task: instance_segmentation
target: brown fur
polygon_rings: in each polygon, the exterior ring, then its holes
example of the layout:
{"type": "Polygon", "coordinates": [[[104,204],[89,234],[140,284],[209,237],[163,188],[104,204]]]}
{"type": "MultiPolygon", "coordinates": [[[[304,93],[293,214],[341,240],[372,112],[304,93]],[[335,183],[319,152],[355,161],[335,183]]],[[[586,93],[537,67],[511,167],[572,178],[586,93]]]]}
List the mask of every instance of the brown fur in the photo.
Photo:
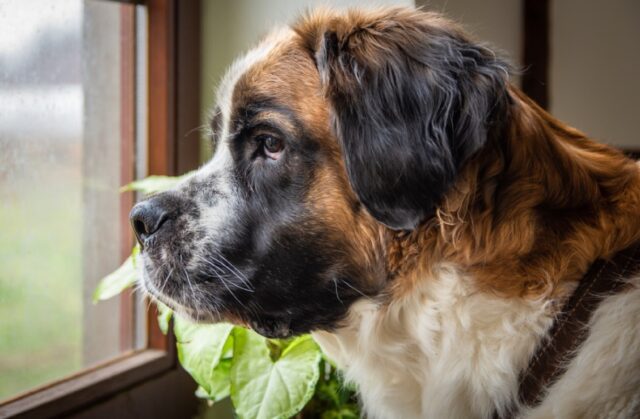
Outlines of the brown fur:
{"type": "MultiPolygon", "coordinates": [[[[307,196],[308,206],[322,226],[302,226],[308,229],[329,227],[328,234],[333,235],[337,238],[346,236],[352,263],[370,274],[367,276],[368,284],[362,286],[364,290],[379,289],[387,278],[384,262],[384,230],[361,206],[349,185],[343,160],[338,142],[331,130],[329,110],[315,65],[298,37],[277,46],[270,54],[268,58],[258,63],[246,72],[239,80],[234,90],[233,104],[237,109],[257,96],[275,98],[279,101],[286,104],[303,123],[305,129],[322,142],[319,153],[324,154],[323,165],[316,172],[307,196]]],[[[275,112],[261,114],[257,119],[272,119],[281,127],[294,130],[290,120],[275,112]]]]}
{"type": "MultiPolygon", "coordinates": [[[[318,137],[326,139],[322,147],[327,154],[326,167],[317,174],[316,181],[310,190],[310,204],[322,218],[330,220],[340,234],[347,234],[352,243],[353,259],[373,265],[376,258],[386,260],[386,271],[392,282],[389,294],[395,297],[411,292],[416,282],[422,280],[436,264],[450,261],[476,278],[479,289],[494,292],[507,297],[533,297],[563,294],[567,287],[582,276],[596,258],[607,257],[640,239],[640,173],[637,164],[612,148],[592,141],[580,132],[561,123],[540,108],[514,86],[509,89],[512,102],[508,131],[496,136],[467,164],[455,185],[439,208],[436,216],[412,232],[397,232],[384,228],[365,212],[350,189],[337,141],[330,129],[327,99],[323,97],[320,78],[307,51],[315,49],[323,28],[334,27],[346,31],[363,25],[365,21],[377,22],[377,18],[359,12],[346,15],[354,21],[337,21],[331,13],[320,11],[295,27],[299,37],[273,51],[268,59],[251,69],[238,83],[233,103],[243,103],[242,92],[258,93],[284,100],[318,137]]],[[[435,15],[430,15],[431,23],[459,33],[458,27],[435,15]]],[[[384,57],[370,56],[374,62],[384,57]]]]}
{"type": "Polygon", "coordinates": [[[551,296],[567,289],[564,285],[580,279],[595,259],[606,258],[640,239],[640,171],[637,164],[613,148],[594,142],[578,131],[563,124],[540,108],[515,87],[510,89],[514,104],[509,131],[502,137],[496,139],[467,164],[463,174],[438,211],[437,217],[410,234],[396,232],[389,248],[389,264],[398,275],[394,285],[394,293],[403,294],[411,291],[415,282],[437,262],[453,262],[473,275],[480,289],[497,293],[506,297],[523,296],[551,296]]]}

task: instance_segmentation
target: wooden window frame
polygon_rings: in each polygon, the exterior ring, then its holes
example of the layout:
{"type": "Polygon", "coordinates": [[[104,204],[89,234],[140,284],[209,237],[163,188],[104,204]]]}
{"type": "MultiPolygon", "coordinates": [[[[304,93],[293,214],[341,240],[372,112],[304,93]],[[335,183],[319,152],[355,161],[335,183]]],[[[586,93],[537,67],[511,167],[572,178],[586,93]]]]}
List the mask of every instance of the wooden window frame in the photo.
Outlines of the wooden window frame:
{"type": "MultiPolygon", "coordinates": [[[[200,126],[200,0],[107,0],[145,6],[147,10],[148,37],[147,78],[148,151],[147,156],[148,175],[176,175],[195,168],[199,162],[199,132],[193,128],[200,126]]],[[[184,372],[179,367],[172,333],[166,336],[158,328],[156,307],[152,305],[147,314],[147,344],[145,349],[132,351],[99,366],[87,369],[57,382],[40,387],[0,404],[0,417],[18,417],[23,418],[80,415],[99,404],[108,411],[122,410],[125,404],[137,399],[136,414],[142,414],[146,411],[175,411],[176,407],[191,409],[195,412],[196,400],[194,396],[195,384],[162,389],[166,394],[158,395],[156,385],[154,396],[125,401],[119,395],[143,391],[144,387],[165,377],[184,376],[184,372]]],[[[122,110],[124,118],[121,124],[123,168],[121,175],[122,179],[133,178],[133,151],[134,141],[133,97],[134,80],[126,76],[121,87],[123,95],[122,110]]],[[[121,345],[132,347],[133,325],[132,320],[133,302],[131,293],[125,293],[121,298],[121,345]]],[[[121,204],[121,218],[125,219],[134,199],[130,194],[121,204]]],[[[125,12],[123,7],[122,16],[125,28],[134,26],[133,9],[125,12]]],[[[133,48],[123,48],[123,65],[132,65],[133,48]]],[[[126,244],[132,240],[127,227],[127,234],[123,235],[123,259],[126,255],[126,244]]]]}
{"type": "Polygon", "coordinates": [[[523,62],[525,70],[522,75],[522,90],[540,106],[544,109],[549,109],[550,83],[549,75],[550,59],[550,4],[549,0],[523,0],[522,12],[523,32],[523,62]]]}

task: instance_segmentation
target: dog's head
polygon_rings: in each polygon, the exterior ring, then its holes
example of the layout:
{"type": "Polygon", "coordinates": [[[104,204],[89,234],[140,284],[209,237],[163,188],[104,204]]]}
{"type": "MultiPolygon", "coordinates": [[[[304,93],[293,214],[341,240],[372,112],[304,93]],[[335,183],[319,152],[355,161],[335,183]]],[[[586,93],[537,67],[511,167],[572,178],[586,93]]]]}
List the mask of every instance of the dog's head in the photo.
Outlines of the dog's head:
{"type": "Polygon", "coordinates": [[[202,321],[228,320],[247,324],[266,336],[283,336],[336,327],[356,299],[381,294],[390,278],[386,252],[391,231],[412,229],[429,220],[465,162],[483,146],[492,127],[501,118],[507,98],[506,66],[485,48],[470,41],[458,28],[438,16],[413,10],[397,9],[372,12],[353,11],[346,14],[320,12],[305,18],[292,27],[274,33],[233,65],[220,87],[211,125],[215,150],[212,160],[176,189],[155,196],[134,207],[131,219],[143,248],[144,286],[149,292],[178,311],[202,321]]]}

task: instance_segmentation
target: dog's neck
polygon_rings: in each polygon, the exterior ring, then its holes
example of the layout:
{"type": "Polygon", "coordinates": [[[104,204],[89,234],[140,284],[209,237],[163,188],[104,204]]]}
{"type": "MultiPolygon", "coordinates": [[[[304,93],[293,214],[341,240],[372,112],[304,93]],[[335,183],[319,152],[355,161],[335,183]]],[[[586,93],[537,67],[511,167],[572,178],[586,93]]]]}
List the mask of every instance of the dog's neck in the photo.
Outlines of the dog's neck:
{"type": "Polygon", "coordinates": [[[413,232],[387,232],[388,298],[361,301],[352,307],[343,327],[333,333],[316,332],[315,336],[325,350],[345,369],[347,377],[359,384],[366,409],[371,417],[489,417],[493,409],[504,410],[518,389],[518,375],[549,328],[564,298],[568,296],[595,259],[609,256],[640,239],[640,167],[613,149],[593,142],[579,132],[561,124],[513,88],[510,121],[503,134],[496,137],[463,168],[463,172],[432,220],[413,232]]]}
{"type": "Polygon", "coordinates": [[[494,292],[504,297],[532,297],[565,295],[598,257],[607,257],[640,239],[640,171],[638,165],[613,148],[589,140],[584,134],[557,121],[516,89],[511,88],[511,103],[506,127],[491,138],[486,146],[464,166],[457,182],[439,207],[434,218],[413,232],[394,233],[390,241],[388,257],[394,295],[408,293],[424,278],[433,277],[433,267],[446,263],[454,264],[474,278],[479,290],[494,292]]]}
{"type": "Polygon", "coordinates": [[[476,292],[473,278],[451,265],[433,266],[434,277],[424,277],[411,292],[382,305],[376,300],[361,300],[352,307],[343,327],[331,333],[314,331],[314,338],[345,373],[346,379],[357,384],[368,417],[377,418],[472,417],[489,417],[494,409],[505,411],[517,392],[518,374],[526,365],[537,344],[552,322],[554,311],[553,302],[541,300],[506,299],[490,294],[476,292]]]}

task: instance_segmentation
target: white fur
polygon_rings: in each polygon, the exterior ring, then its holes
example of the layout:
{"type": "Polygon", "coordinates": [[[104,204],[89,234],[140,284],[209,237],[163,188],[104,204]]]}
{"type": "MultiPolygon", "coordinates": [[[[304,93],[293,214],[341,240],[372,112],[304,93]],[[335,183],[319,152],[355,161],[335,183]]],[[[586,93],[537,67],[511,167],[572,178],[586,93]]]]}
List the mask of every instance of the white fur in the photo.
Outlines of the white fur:
{"type": "Polygon", "coordinates": [[[233,94],[236,84],[245,73],[258,63],[266,59],[283,40],[292,36],[293,32],[287,27],[273,32],[257,46],[235,61],[224,76],[217,90],[217,104],[222,114],[222,123],[221,132],[217,134],[220,141],[211,160],[199,169],[194,175],[193,179],[205,181],[209,178],[216,178],[216,188],[220,194],[214,205],[200,204],[201,217],[199,222],[206,226],[208,231],[214,233],[219,238],[224,234],[225,226],[233,222],[232,217],[234,213],[235,195],[232,190],[230,177],[233,176],[233,163],[228,141],[232,134],[230,125],[233,100],[233,94]]]}
{"type": "MultiPolygon", "coordinates": [[[[462,277],[452,266],[443,266],[436,278],[425,278],[421,287],[402,301],[394,301],[387,307],[378,306],[370,301],[362,301],[354,305],[347,325],[333,334],[322,332],[313,334],[321,346],[344,369],[347,380],[357,383],[367,415],[373,418],[487,418],[496,408],[501,413],[516,396],[519,372],[525,367],[536,346],[552,323],[555,305],[550,301],[527,301],[519,299],[506,299],[474,291],[471,278],[462,277]]],[[[638,389],[640,336],[635,332],[640,319],[640,290],[610,298],[594,315],[593,336],[588,340],[562,380],[551,390],[551,394],[537,410],[526,413],[524,417],[551,418],[594,417],[591,408],[601,412],[622,412],[638,402],[636,394],[638,389]],[[594,369],[609,361],[615,369],[594,369]],[[616,400],[606,400],[606,394],[621,395],[616,400]]]]}

